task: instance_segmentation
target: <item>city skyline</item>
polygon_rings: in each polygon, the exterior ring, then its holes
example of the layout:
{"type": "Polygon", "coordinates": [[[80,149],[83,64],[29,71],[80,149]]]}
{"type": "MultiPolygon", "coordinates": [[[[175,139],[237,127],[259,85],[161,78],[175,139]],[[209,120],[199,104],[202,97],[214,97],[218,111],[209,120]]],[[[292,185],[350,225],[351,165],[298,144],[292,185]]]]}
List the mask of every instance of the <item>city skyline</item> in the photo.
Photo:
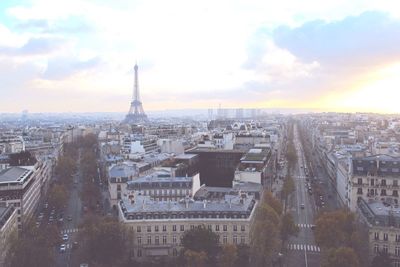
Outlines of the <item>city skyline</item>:
{"type": "Polygon", "coordinates": [[[133,83],[133,69],[136,59],[141,70],[140,79],[141,98],[146,111],[193,108],[217,108],[220,103],[225,108],[270,108],[314,109],[326,111],[400,113],[400,108],[397,103],[400,93],[397,89],[400,85],[400,10],[400,6],[394,1],[303,1],[299,4],[292,1],[255,1],[250,4],[244,1],[206,1],[191,3],[184,1],[119,1],[111,4],[106,1],[64,1],[28,0],[24,1],[10,1],[0,3],[0,94],[3,100],[0,112],[20,112],[25,109],[34,112],[127,112],[132,95],[133,83]]]}

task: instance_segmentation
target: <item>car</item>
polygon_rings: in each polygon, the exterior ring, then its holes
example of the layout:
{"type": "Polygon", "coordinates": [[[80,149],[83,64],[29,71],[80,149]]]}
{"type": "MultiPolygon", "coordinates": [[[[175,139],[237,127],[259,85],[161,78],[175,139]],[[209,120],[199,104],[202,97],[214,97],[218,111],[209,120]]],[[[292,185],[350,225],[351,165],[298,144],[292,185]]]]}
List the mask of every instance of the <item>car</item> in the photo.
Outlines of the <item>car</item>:
{"type": "Polygon", "coordinates": [[[66,251],[66,245],[65,244],[61,244],[60,247],[59,251],[61,252],[59,253],[62,253],[66,251]]]}
{"type": "Polygon", "coordinates": [[[64,242],[65,241],[68,241],[69,237],[68,238],[68,234],[64,234],[62,238],[64,242]]]}
{"type": "Polygon", "coordinates": [[[47,209],[48,208],[48,204],[47,201],[44,205],[44,208],[47,209]]]}
{"type": "Polygon", "coordinates": [[[53,222],[54,219],[53,216],[50,216],[49,218],[49,222],[53,222]]]}
{"type": "Polygon", "coordinates": [[[70,215],[68,215],[67,218],[68,221],[72,221],[72,216],[70,215]]]}
{"type": "Polygon", "coordinates": [[[303,209],[305,208],[305,206],[302,202],[302,204],[300,204],[300,208],[303,209]]]}
{"type": "Polygon", "coordinates": [[[38,220],[36,223],[36,227],[39,227],[40,226],[40,222],[38,220]]]}

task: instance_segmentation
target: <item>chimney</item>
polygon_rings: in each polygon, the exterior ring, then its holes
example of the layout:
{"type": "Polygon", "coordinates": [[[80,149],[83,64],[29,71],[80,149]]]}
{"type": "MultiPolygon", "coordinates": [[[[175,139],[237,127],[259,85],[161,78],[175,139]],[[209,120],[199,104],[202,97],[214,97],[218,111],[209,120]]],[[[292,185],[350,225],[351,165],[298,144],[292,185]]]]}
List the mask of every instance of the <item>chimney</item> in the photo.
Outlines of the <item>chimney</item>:
{"type": "Polygon", "coordinates": [[[204,199],[203,202],[203,208],[206,209],[207,205],[207,200],[204,199]]]}
{"type": "Polygon", "coordinates": [[[143,199],[142,205],[142,209],[145,209],[145,199],[143,199]]]}
{"type": "Polygon", "coordinates": [[[186,195],[185,200],[185,206],[187,210],[189,207],[189,199],[186,195]]]}
{"type": "Polygon", "coordinates": [[[229,202],[229,207],[232,208],[232,202],[230,197],[229,202]]]}

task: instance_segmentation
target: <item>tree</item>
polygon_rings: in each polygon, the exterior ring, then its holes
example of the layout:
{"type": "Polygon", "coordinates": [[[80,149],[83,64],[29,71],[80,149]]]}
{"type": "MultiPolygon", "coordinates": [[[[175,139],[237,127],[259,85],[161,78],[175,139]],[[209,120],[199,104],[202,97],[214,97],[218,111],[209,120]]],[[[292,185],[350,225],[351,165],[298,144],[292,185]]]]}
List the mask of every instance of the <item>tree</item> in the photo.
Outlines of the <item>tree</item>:
{"type": "Polygon", "coordinates": [[[238,251],[236,246],[234,245],[228,244],[230,245],[224,245],[220,253],[219,260],[219,266],[224,267],[233,267],[238,257],[238,251]]]}
{"type": "Polygon", "coordinates": [[[67,191],[63,185],[59,184],[54,184],[56,185],[52,186],[49,192],[49,201],[50,205],[55,207],[58,211],[59,210],[66,205],[68,199],[68,195],[67,191]]]}
{"type": "Polygon", "coordinates": [[[237,247],[237,261],[236,259],[235,267],[245,267],[249,266],[250,254],[250,248],[248,245],[244,244],[239,244],[237,247]]]}
{"type": "Polygon", "coordinates": [[[204,251],[210,261],[215,261],[215,258],[218,252],[218,247],[219,249],[218,242],[219,236],[215,233],[208,229],[203,226],[199,226],[189,230],[185,231],[182,238],[182,245],[185,250],[190,250],[198,252],[204,251]]]}
{"type": "Polygon", "coordinates": [[[251,233],[251,266],[271,266],[273,257],[278,253],[280,247],[279,232],[279,226],[280,220],[278,215],[268,204],[262,204],[257,207],[256,216],[253,229],[251,233]]]}
{"type": "Polygon", "coordinates": [[[202,267],[206,266],[207,258],[208,260],[207,254],[203,251],[198,252],[188,249],[190,250],[185,250],[184,255],[186,266],[191,267],[202,267]]]}
{"type": "Polygon", "coordinates": [[[287,213],[283,215],[281,225],[280,231],[282,243],[283,244],[287,241],[290,236],[297,236],[298,232],[299,232],[299,228],[295,223],[293,217],[290,213],[287,213]]]}
{"type": "Polygon", "coordinates": [[[322,266],[325,267],[338,267],[336,266],[345,267],[360,267],[359,262],[356,254],[352,248],[346,247],[342,247],[335,249],[331,249],[328,251],[328,255],[325,261],[322,266]]]}
{"type": "Polygon", "coordinates": [[[327,248],[336,248],[342,246],[351,246],[352,242],[351,238],[356,229],[355,220],[354,214],[346,210],[336,210],[338,211],[328,212],[321,214],[316,221],[316,225],[315,236],[317,242],[319,246],[327,248]],[[327,228],[330,231],[326,231],[327,228]]]}
{"type": "Polygon", "coordinates": [[[383,253],[379,252],[373,259],[370,266],[373,267],[391,267],[392,265],[392,261],[388,255],[387,253],[383,253]]]}
{"type": "Polygon", "coordinates": [[[125,261],[130,256],[133,239],[133,233],[121,223],[111,218],[103,218],[95,216],[89,216],[83,224],[83,230],[80,236],[83,249],[82,252],[81,259],[96,264],[102,264],[106,266],[113,266],[125,261]]]}
{"type": "Polygon", "coordinates": [[[280,201],[273,196],[271,192],[267,191],[263,193],[263,203],[269,204],[268,205],[272,208],[273,208],[278,215],[281,215],[282,213],[282,205],[280,201]]]}
{"type": "Polygon", "coordinates": [[[50,231],[38,229],[33,223],[29,222],[25,225],[22,233],[20,234],[19,238],[12,238],[9,245],[9,250],[7,254],[5,262],[7,267],[22,267],[26,266],[37,267],[47,267],[54,266],[55,260],[54,249],[54,245],[60,243],[60,237],[57,229],[55,237],[53,234],[54,232],[50,227],[50,231]]]}
{"type": "Polygon", "coordinates": [[[295,191],[295,185],[293,179],[289,173],[285,178],[282,189],[281,194],[282,198],[284,201],[284,209],[286,213],[288,198],[291,193],[295,191]]]}

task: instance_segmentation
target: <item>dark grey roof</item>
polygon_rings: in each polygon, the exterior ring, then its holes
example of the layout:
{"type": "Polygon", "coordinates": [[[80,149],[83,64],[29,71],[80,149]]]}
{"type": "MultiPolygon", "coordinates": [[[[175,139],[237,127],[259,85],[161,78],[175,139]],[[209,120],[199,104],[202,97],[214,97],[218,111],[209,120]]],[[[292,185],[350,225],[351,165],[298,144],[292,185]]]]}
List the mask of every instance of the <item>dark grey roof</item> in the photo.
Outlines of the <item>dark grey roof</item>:
{"type": "Polygon", "coordinates": [[[376,155],[359,158],[355,158],[352,160],[353,166],[353,174],[358,175],[384,176],[396,176],[400,178],[400,157],[396,157],[388,155],[380,154],[382,155],[376,155]]]}

